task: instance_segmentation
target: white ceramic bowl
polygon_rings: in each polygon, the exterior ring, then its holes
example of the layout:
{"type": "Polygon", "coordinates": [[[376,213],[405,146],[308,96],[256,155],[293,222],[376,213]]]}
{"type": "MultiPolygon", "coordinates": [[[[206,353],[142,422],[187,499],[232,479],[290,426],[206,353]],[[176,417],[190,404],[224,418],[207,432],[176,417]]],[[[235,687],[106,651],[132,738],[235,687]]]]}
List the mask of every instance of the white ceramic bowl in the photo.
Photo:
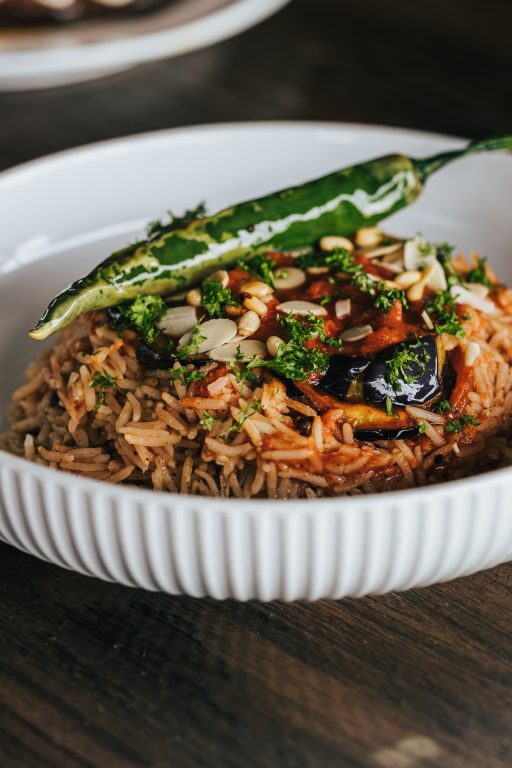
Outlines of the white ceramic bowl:
{"type": "MultiPolygon", "coordinates": [[[[294,600],[363,595],[420,586],[474,572],[512,558],[512,470],[506,469],[430,488],[361,497],[292,502],[219,500],[166,494],[113,486],[50,470],[0,452],[0,538],[38,557],[85,574],[144,588],[201,596],[294,600]]],[[[178,212],[204,198],[212,209],[315,176],[344,165],[396,150],[420,156],[461,144],[455,139],[395,129],[331,124],[272,123],[216,126],[177,130],[114,141],[65,153],[20,167],[0,176],[0,308],[2,327],[0,342],[0,408],[4,408],[13,387],[20,382],[25,365],[40,350],[38,344],[27,339],[26,332],[51,296],[118,246],[140,234],[146,222],[170,208],[178,212]]],[[[512,187],[512,158],[497,155],[476,157],[454,165],[432,179],[420,202],[395,217],[389,225],[394,231],[412,235],[419,230],[431,239],[446,240],[488,255],[501,277],[511,281],[512,221],[509,210],[512,187]]]]}
{"type": "Polygon", "coordinates": [[[20,90],[52,87],[89,80],[118,72],[148,62],[189,52],[226,39],[258,23],[286,4],[290,0],[173,0],[167,6],[146,15],[122,19],[108,19],[42,27],[22,27],[0,30],[0,90],[20,90]]]}

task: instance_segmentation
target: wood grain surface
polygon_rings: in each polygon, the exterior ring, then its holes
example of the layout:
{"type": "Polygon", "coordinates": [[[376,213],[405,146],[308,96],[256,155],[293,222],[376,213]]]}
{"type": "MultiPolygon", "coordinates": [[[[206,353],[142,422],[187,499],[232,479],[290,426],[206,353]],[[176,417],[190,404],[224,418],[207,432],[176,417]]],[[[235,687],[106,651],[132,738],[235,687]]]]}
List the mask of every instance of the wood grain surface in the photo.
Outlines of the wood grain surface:
{"type": "MultiPolygon", "coordinates": [[[[506,566],[446,585],[365,600],[292,605],[222,602],[176,598],[110,585],[69,573],[0,544],[0,768],[508,768],[512,762],[512,566],[506,566]]],[[[94,83],[44,92],[0,95],[0,169],[68,147],[125,134],[201,122],[254,119],[319,119],[387,123],[475,137],[512,130],[511,3],[507,0],[295,0],[287,9],[249,33],[201,52],[144,67],[94,83]]]]}

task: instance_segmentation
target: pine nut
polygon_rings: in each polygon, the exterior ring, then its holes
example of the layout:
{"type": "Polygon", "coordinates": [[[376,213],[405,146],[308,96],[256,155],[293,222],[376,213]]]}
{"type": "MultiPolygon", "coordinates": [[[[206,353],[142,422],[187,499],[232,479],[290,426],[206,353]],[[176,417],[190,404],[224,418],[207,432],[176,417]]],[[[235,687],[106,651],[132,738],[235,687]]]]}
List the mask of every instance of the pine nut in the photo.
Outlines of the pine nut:
{"type": "Polygon", "coordinates": [[[227,270],[218,270],[211,275],[208,279],[220,282],[225,289],[229,283],[229,276],[227,270]]]}
{"type": "Polygon", "coordinates": [[[327,266],[320,266],[316,267],[311,267],[307,268],[307,273],[311,275],[318,275],[327,274],[330,270],[331,269],[327,266]]]}
{"type": "Polygon", "coordinates": [[[276,357],[280,346],[285,343],[280,337],[276,336],[270,336],[267,340],[267,348],[269,353],[272,357],[276,357]]]}
{"type": "Polygon", "coordinates": [[[345,249],[350,252],[353,252],[354,246],[352,242],[347,238],[340,236],[325,236],[321,238],[319,245],[322,251],[326,252],[330,252],[338,248],[345,249]]]}
{"type": "Polygon", "coordinates": [[[266,283],[259,281],[253,280],[243,284],[241,288],[242,293],[261,298],[268,295],[272,293],[272,287],[266,283]]]}
{"type": "Polygon", "coordinates": [[[420,280],[414,284],[409,288],[407,292],[407,296],[408,300],[412,302],[419,301],[423,298],[424,292],[428,282],[434,271],[434,265],[429,265],[424,271],[421,276],[420,280]]]}
{"type": "Polygon", "coordinates": [[[243,336],[249,336],[256,332],[260,326],[261,322],[259,317],[257,313],[251,310],[244,314],[241,318],[238,323],[238,333],[243,336]]]}
{"type": "Polygon", "coordinates": [[[227,304],[225,307],[225,313],[229,316],[227,317],[237,318],[241,317],[245,312],[244,308],[238,304],[232,305],[227,304]]]}
{"type": "Polygon", "coordinates": [[[401,287],[406,289],[410,287],[414,284],[421,280],[422,274],[417,270],[408,270],[410,271],[405,271],[400,274],[395,278],[395,282],[401,287]]]}
{"type": "Polygon", "coordinates": [[[362,248],[369,248],[377,246],[382,241],[382,232],[376,227],[365,227],[358,230],[356,234],[355,241],[358,246],[362,248]]]}
{"type": "Polygon", "coordinates": [[[200,307],[202,299],[201,292],[198,288],[192,288],[186,295],[186,300],[188,305],[195,307],[200,307]]]}
{"type": "Polygon", "coordinates": [[[255,296],[250,297],[245,299],[243,303],[245,308],[254,312],[261,317],[265,316],[267,312],[267,307],[260,299],[255,296]]]}

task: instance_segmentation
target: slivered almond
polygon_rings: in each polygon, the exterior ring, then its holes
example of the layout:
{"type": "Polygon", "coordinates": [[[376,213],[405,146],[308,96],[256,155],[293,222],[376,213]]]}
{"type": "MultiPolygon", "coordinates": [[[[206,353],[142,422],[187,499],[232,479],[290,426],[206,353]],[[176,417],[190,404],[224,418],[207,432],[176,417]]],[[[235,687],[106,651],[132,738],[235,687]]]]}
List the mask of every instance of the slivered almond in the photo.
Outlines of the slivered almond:
{"type": "Polygon", "coordinates": [[[287,314],[305,315],[312,314],[316,316],[323,316],[327,315],[327,310],[323,307],[317,304],[306,301],[296,300],[282,303],[277,306],[277,311],[287,314]]]}
{"type": "MultiPolygon", "coordinates": [[[[212,319],[200,325],[200,335],[204,338],[198,343],[197,348],[193,350],[193,354],[207,352],[232,340],[237,333],[237,326],[234,321],[227,319],[212,319]]],[[[179,339],[178,349],[184,348],[192,336],[192,332],[188,332],[179,339]]]]}
{"type": "Polygon", "coordinates": [[[358,341],[364,338],[373,332],[372,326],[368,325],[361,326],[356,326],[347,330],[340,334],[340,338],[344,341],[348,343],[358,341]]]}

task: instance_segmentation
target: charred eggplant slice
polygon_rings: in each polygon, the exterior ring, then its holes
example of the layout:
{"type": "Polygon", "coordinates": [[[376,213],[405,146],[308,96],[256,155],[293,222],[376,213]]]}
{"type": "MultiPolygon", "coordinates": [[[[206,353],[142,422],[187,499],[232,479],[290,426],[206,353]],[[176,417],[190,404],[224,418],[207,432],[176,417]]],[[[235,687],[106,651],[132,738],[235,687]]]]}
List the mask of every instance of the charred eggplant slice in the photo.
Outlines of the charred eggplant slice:
{"type": "Polygon", "coordinates": [[[330,358],[329,367],[321,382],[321,387],[328,392],[340,398],[344,398],[347,394],[350,387],[357,379],[361,377],[371,364],[370,358],[359,356],[351,357],[344,355],[334,355],[330,358]]]}
{"type": "Polygon", "coordinates": [[[145,368],[157,370],[157,369],[164,370],[171,368],[177,358],[171,356],[169,352],[163,350],[159,350],[145,343],[141,343],[138,347],[136,352],[138,360],[145,368]]]}
{"type": "Polygon", "coordinates": [[[365,402],[383,405],[387,398],[394,405],[404,406],[411,405],[421,405],[433,400],[440,395],[445,355],[440,343],[435,336],[425,336],[388,347],[377,355],[365,372],[363,390],[365,402]]]}
{"type": "Polygon", "coordinates": [[[326,411],[332,409],[343,409],[346,421],[353,427],[355,439],[365,441],[386,440],[415,438],[418,434],[418,426],[403,409],[396,409],[392,416],[388,415],[385,410],[372,404],[340,401],[339,398],[318,387],[314,387],[306,382],[296,382],[295,387],[318,411],[326,411]]]}
{"type": "Polygon", "coordinates": [[[418,427],[405,411],[399,409],[391,417],[378,407],[364,403],[343,403],[342,407],[347,421],[352,426],[356,440],[368,441],[404,439],[418,437],[418,427]]]}

